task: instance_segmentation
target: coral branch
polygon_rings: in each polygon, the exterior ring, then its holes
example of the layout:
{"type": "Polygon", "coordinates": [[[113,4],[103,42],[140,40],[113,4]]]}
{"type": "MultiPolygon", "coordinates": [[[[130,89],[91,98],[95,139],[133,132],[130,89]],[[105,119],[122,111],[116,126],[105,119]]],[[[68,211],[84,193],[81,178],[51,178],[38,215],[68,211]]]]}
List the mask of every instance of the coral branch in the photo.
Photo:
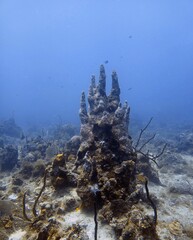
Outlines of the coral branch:
{"type": "Polygon", "coordinates": [[[151,122],[153,118],[152,116],[146,126],[142,129],[141,129],[137,142],[135,146],[135,148],[136,150],[140,142],[140,140],[145,130],[147,129],[151,122]]]}
{"type": "Polygon", "coordinates": [[[82,92],[81,99],[79,114],[80,118],[82,124],[87,123],[88,119],[87,111],[86,107],[86,103],[85,94],[86,93],[82,92]]]}
{"type": "Polygon", "coordinates": [[[155,156],[154,155],[154,160],[160,157],[164,152],[166,148],[167,144],[166,142],[165,144],[160,154],[159,154],[155,156]]]}
{"type": "Polygon", "coordinates": [[[145,146],[147,144],[152,140],[155,138],[156,134],[155,134],[150,138],[141,146],[139,150],[136,150],[140,152],[145,146]]]}
{"type": "Polygon", "coordinates": [[[106,77],[105,70],[103,65],[101,65],[100,68],[100,73],[99,80],[98,89],[99,93],[103,96],[106,95],[106,77]]]}
{"type": "Polygon", "coordinates": [[[156,159],[158,159],[164,152],[166,148],[167,144],[165,144],[160,154],[154,155],[156,156],[152,155],[149,154],[149,149],[148,151],[145,155],[144,151],[143,153],[142,150],[149,142],[155,138],[156,134],[155,134],[151,137],[138,149],[136,148],[138,147],[142,136],[144,132],[150,124],[153,118],[151,117],[149,121],[146,126],[142,129],[141,130],[136,144],[133,148],[135,152],[135,153],[139,153],[143,155],[145,157],[152,161],[159,167],[156,161],[156,159]]]}
{"type": "Polygon", "coordinates": [[[96,91],[96,88],[95,77],[93,74],[91,78],[91,83],[90,85],[88,97],[89,107],[89,112],[93,111],[94,107],[94,95],[96,91]]]}

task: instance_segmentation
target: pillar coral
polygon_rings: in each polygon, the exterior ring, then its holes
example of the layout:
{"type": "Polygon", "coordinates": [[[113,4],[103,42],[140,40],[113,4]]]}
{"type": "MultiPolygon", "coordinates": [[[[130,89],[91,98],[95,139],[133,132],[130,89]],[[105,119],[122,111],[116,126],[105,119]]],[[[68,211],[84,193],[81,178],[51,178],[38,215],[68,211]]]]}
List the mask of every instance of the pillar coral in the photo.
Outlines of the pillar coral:
{"type": "Polygon", "coordinates": [[[149,216],[145,216],[139,208],[137,204],[140,198],[140,193],[136,183],[136,164],[137,156],[132,147],[132,141],[128,130],[130,109],[127,102],[122,105],[120,101],[120,90],[117,73],[115,72],[112,73],[112,87],[109,95],[106,94],[106,76],[104,66],[101,65],[98,85],[96,84],[94,75],[92,76],[88,96],[88,109],[87,111],[85,92],[82,93],[79,113],[81,124],[80,134],[81,136],[81,143],[77,153],[76,166],[79,175],[78,177],[77,192],[82,201],[83,208],[89,209],[96,203],[99,210],[100,219],[109,223],[114,227],[121,239],[137,239],[141,236],[148,236],[153,235],[156,240],[155,227],[152,220],[149,216]]]}

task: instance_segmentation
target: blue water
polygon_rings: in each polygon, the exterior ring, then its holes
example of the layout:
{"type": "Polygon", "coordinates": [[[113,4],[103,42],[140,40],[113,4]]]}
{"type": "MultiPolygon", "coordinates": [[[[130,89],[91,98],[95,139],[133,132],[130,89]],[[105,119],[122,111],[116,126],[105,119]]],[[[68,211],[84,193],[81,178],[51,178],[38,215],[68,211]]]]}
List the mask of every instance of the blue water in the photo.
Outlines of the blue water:
{"type": "Polygon", "coordinates": [[[193,9],[193,1],[187,0],[160,0],[156,1],[132,0],[49,0],[43,1],[33,0],[0,0],[0,120],[14,117],[17,123],[22,126],[54,124],[60,120],[66,123],[79,124],[78,114],[80,95],[83,90],[87,92],[92,74],[98,74],[100,64],[104,64],[107,76],[107,92],[110,88],[111,78],[111,71],[116,70],[118,74],[121,90],[121,101],[128,100],[131,110],[131,117],[146,120],[153,116],[157,122],[174,123],[191,122],[193,118],[192,104],[193,100],[193,9]]]}

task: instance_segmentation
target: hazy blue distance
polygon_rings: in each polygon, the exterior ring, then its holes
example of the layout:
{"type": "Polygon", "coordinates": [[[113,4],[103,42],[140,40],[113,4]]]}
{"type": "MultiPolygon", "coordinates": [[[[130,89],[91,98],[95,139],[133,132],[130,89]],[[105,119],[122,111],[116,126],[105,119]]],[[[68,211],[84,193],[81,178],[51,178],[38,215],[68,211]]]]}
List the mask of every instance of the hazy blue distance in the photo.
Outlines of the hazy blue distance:
{"type": "Polygon", "coordinates": [[[91,74],[96,74],[98,79],[99,65],[108,59],[109,63],[105,65],[107,77],[107,89],[110,89],[112,71],[117,70],[121,89],[121,101],[128,100],[131,110],[131,117],[136,116],[147,120],[154,115],[154,121],[179,123],[193,121],[193,25],[193,0],[160,0],[156,1],[132,0],[59,0],[55,1],[19,0],[0,0],[0,119],[5,119],[14,116],[17,123],[23,126],[29,126],[35,124],[40,125],[54,123],[61,119],[66,123],[79,123],[78,115],[80,95],[83,90],[87,93],[89,87],[91,74]]]}

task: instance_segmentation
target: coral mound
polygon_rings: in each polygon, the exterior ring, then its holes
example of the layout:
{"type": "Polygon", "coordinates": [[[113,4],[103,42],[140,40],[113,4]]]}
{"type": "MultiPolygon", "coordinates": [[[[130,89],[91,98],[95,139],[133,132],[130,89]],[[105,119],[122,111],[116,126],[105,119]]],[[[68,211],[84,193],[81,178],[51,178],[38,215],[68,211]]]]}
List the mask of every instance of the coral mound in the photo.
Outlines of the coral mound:
{"type": "Polygon", "coordinates": [[[135,239],[138,237],[153,234],[156,240],[155,228],[153,221],[140,210],[137,206],[140,196],[136,181],[136,164],[137,156],[132,147],[131,138],[128,131],[130,109],[126,101],[122,107],[120,100],[120,89],[116,72],[112,72],[112,88],[110,93],[107,97],[106,90],[106,76],[104,66],[101,65],[100,70],[99,83],[96,85],[94,76],[92,76],[88,97],[88,109],[87,111],[85,93],[82,93],[79,113],[81,122],[81,143],[77,154],[76,165],[79,174],[78,179],[77,192],[82,201],[84,208],[88,209],[95,204],[100,209],[99,214],[100,218],[114,226],[119,236],[124,235],[123,239],[135,239]],[[135,218],[132,210],[135,209],[135,218]]]}
{"type": "Polygon", "coordinates": [[[97,199],[102,205],[106,205],[109,202],[118,204],[118,199],[126,200],[135,189],[135,167],[136,155],[132,152],[131,140],[128,133],[129,115],[129,108],[126,102],[123,107],[121,107],[120,98],[120,89],[116,72],[113,72],[112,77],[112,89],[110,94],[108,97],[105,90],[106,80],[104,67],[101,65],[99,83],[96,87],[94,76],[92,79],[88,97],[89,109],[87,113],[85,95],[86,94],[82,93],[80,110],[81,130],[81,144],[77,154],[77,159],[76,164],[79,168],[81,174],[78,180],[78,193],[85,205],[92,205],[93,197],[97,194],[97,199]]]}

